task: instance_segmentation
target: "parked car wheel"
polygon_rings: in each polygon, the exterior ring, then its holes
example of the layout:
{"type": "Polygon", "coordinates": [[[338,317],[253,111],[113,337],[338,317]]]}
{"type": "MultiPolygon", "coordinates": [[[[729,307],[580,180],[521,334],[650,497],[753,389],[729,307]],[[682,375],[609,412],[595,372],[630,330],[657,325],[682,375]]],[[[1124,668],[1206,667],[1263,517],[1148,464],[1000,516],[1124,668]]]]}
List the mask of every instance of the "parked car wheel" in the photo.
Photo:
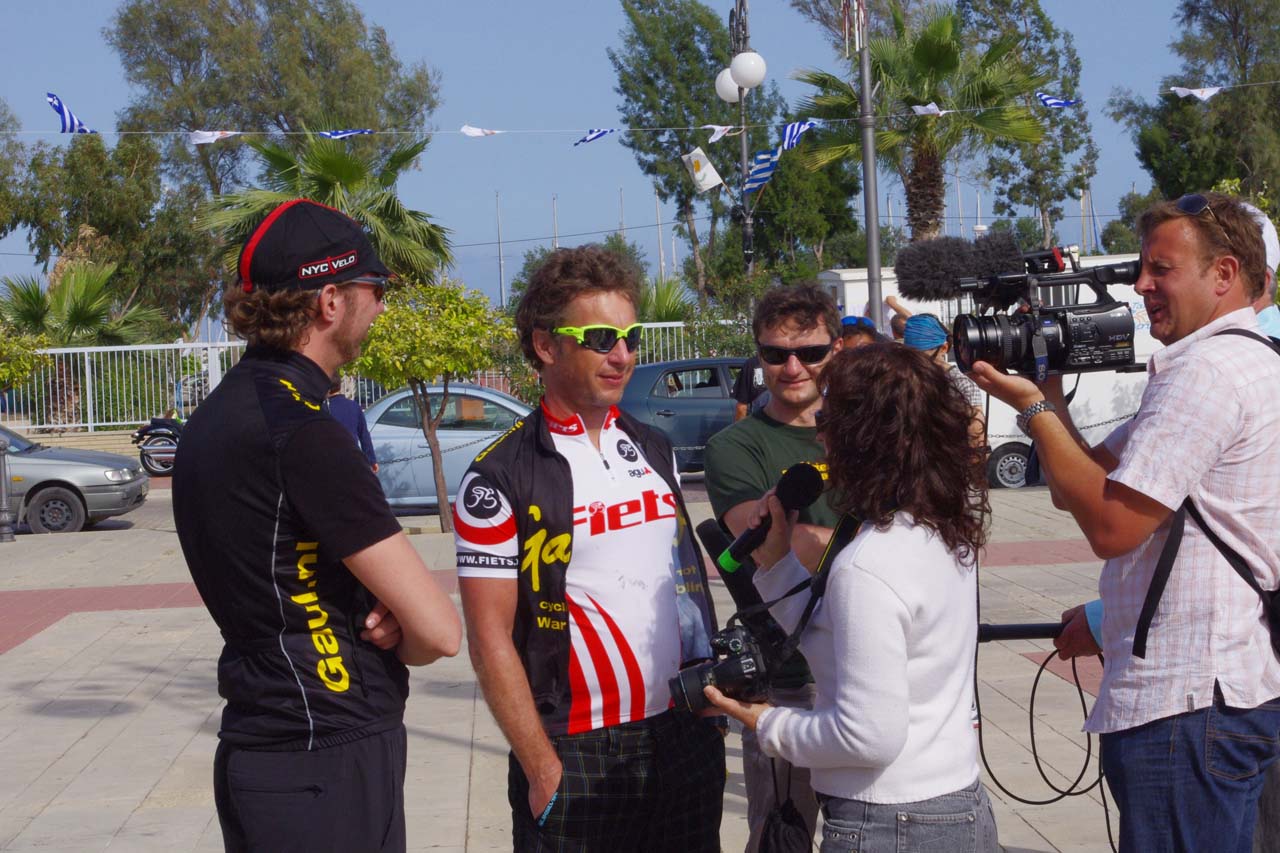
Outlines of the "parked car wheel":
{"type": "Polygon", "coordinates": [[[86,510],[82,500],[73,492],[63,487],[48,487],[40,490],[29,502],[26,511],[26,520],[33,533],[53,533],[76,532],[83,528],[86,520],[86,510]]]}
{"type": "Polygon", "coordinates": [[[1029,451],[1026,445],[1014,441],[1000,446],[993,451],[988,461],[987,470],[990,485],[994,488],[1020,488],[1026,485],[1026,477],[1029,451]]]}
{"type": "Polygon", "coordinates": [[[140,445],[139,456],[141,464],[150,475],[166,476],[171,474],[174,466],[172,459],[154,458],[148,453],[148,449],[172,453],[176,451],[177,443],[173,438],[166,436],[154,436],[144,439],[140,445]]]}

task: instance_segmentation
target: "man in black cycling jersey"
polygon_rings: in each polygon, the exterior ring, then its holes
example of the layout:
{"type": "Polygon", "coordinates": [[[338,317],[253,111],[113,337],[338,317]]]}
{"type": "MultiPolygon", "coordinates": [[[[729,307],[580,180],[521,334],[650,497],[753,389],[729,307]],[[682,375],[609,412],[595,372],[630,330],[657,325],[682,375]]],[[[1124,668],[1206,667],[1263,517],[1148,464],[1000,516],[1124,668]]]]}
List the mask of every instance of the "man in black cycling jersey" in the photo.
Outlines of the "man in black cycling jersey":
{"type": "Polygon", "coordinates": [[[228,326],[250,344],[242,358],[187,421],[175,463],[173,502],[177,532],[193,579],[225,642],[218,664],[219,695],[226,699],[214,768],[215,800],[227,851],[404,850],[405,703],[408,665],[421,665],[458,652],[462,630],[454,605],[434,580],[392,514],[373,472],[345,428],[326,412],[322,402],[339,367],[356,357],[370,325],[383,309],[382,296],[388,273],[358,224],[336,210],[302,199],[276,207],[254,230],[240,254],[239,279],[223,297],[228,326]]]}
{"type": "Polygon", "coordinates": [[[702,561],[676,479],[672,447],[663,434],[618,411],[617,404],[634,367],[642,327],[635,321],[640,282],[609,253],[597,246],[554,251],[531,279],[515,318],[525,355],[540,373],[545,394],[538,408],[477,456],[460,486],[455,510],[459,584],[468,625],[470,653],[488,704],[511,745],[508,782],[515,850],[717,853],[725,773],[723,738],[712,722],[672,708],[668,681],[684,664],[707,657],[715,620],[702,561]]]}

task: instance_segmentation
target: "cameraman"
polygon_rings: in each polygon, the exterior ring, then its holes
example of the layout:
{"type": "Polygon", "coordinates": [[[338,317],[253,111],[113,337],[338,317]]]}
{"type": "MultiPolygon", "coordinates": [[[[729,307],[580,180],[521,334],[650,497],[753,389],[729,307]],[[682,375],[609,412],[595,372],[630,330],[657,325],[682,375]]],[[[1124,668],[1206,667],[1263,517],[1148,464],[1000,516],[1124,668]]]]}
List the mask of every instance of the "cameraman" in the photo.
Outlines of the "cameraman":
{"type": "MultiPolygon", "coordinates": [[[[1121,812],[1122,850],[1249,850],[1262,775],[1280,749],[1280,671],[1258,595],[1237,575],[1197,522],[1189,518],[1148,632],[1144,658],[1133,653],[1141,612],[1176,510],[1189,498],[1211,530],[1240,555],[1264,590],[1280,586],[1280,405],[1280,358],[1263,343],[1220,331],[1258,329],[1251,305],[1265,286],[1264,249],[1258,225],[1238,200],[1212,193],[1159,203],[1139,217],[1143,270],[1134,288],[1144,297],[1153,336],[1167,346],[1148,362],[1149,379],[1138,414],[1094,448],[1085,443],[1070,420],[1058,376],[1041,386],[978,362],[971,373],[978,385],[1020,412],[1019,423],[1035,440],[1056,504],[1072,512],[1096,554],[1107,559],[1101,574],[1103,681],[1085,729],[1101,734],[1103,768],[1121,812]]],[[[1065,630],[1056,642],[1064,655],[1099,651],[1090,638],[1081,607],[1064,613],[1065,630]]]]}
{"type": "MultiPolygon", "coordinates": [[[[993,853],[999,848],[991,805],[979,780],[977,737],[971,719],[977,615],[975,557],[985,541],[984,520],[988,512],[982,451],[969,442],[970,404],[925,354],[892,344],[879,343],[836,354],[821,374],[826,395],[818,428],[826,446],[831,492],[839,509],[866,523],[824,571],[826,588],[799,645],[815,677],[816,697],[812,711],[730,700],[714,687],[706,687],[707,698],[755,733],[765,753],[808,768],[825,816],[822,851],[971,850],[993,853]]],[[[784,518],[779,501],[771,495],[758,506],[756,517],[773,516],[768,539],[755,553],[757,586],[765,600],[776,599],[808,575],[789,545],[795,517],[784,518]]],[[[770,610],[788,631],[797,626],[809,596],[793,594],[770,610]]]]}

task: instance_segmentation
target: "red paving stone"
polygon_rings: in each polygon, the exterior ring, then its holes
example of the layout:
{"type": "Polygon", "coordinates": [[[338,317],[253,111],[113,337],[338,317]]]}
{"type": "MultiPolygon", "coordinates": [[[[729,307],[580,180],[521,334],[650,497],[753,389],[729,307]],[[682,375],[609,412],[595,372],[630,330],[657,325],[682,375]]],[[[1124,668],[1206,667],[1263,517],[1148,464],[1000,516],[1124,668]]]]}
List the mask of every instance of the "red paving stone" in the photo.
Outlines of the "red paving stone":
{"type": "MultiPolygon", "coordinates": [[[[1100,688],[1102,673],[1101,659],[1096,656],[1076,658],[1076,669],[1082,689],[1090,695],[1096,697],[1100,688]]],[[[1046,670],[1074,686],[1076,680],[1073,675],[1071,661],[1060,660],[1054,652],[1049,652],[1052,658],[1046,670]]],[[[1021,655],[1038,666],[1045,660],[1046,652],[1028,652],[1021,655]]]]}
{"type": "MultiPolygon", "coordinates": [[[[192,583],[169,583],[73,588],[0,591],[0,655],[8,651],[72,613],[87,612],[193,607],[202,607],[203,603],[192,583]]],[[[455,570],[439,570],[431,573],[448,593],[456,591],[457,583],[455,570]]]]}
{"type": "Polygon", "coordinates": [[[988,567],[1082,563],[1100,563],[1101,559],[1096,556],[1084,538],[1058,540],[1034,540],[988,544],[984,552],[983,565],[988,567]]]}

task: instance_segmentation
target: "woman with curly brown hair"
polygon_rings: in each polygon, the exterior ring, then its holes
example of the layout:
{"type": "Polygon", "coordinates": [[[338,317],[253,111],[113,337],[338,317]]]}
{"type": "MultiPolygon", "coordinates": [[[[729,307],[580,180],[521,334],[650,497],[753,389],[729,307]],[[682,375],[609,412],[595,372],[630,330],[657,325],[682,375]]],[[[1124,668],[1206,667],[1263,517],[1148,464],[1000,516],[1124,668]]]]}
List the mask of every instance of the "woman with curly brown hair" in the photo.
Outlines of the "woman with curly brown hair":
{"type": "MultiPolygon", "coordinates": [[[[819,430],[826,447],[833,501],[840,510],[863,522],[854,539],[829,562],[823,595],[799,644],[813,671],[818,695],[812,711],[738,702],[709,687],[707,697],[756,733],[764,752],[809,768],[825,814],[823,851],[882,851],[928,849],[989,852],[999,850],[990,804],[979,779],[977,739],[971,719],[976,633],[976,556],[985,542],[986,496],[982,452],[969,441],[970,405],[927,355],[894,344],[875,344],[837,354],[821,375],[825,396],[819,430]]],[[[758,512],[773,517],[768,540],[754,555],[760,568],[754,579],[765,600],[777,599],[807,575],[789,548],[790,520],[772,495],[758,512]]],[[[773,606],[772,613],[789,631],[797,625],[809,596],[796,594],[773,606]]]]}

